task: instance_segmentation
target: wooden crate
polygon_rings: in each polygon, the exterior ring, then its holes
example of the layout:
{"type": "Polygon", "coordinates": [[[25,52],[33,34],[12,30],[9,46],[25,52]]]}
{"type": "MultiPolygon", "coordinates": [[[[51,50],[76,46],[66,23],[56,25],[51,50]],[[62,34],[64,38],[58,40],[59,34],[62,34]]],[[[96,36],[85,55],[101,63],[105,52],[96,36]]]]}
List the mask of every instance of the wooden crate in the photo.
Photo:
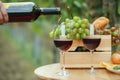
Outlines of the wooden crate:
{"type": "MultiPolygon", "coordinates": [[[[83,44],[81,40],[74,40],[72,45],[70,49],[69,49],[67,53],[66,51],[65,54],[65,67],[68,68],[90,68],[92,64],[93,65],[94,65],[95,68],[104,68],[100,66],[99,63],[103,61],[106,62],[111,62],[111,35],[100,35],[101,39],[101,42],[99,46],[96,50],[100,50],[102,52],[94,52],[93,56],[90,56],[92,55],[88,52],[69,52],[70,51],[75,51],[75,49],[79,46],[83,46],[83,44]]],[[[63,59],[60,51],[60,62],[62,65],[62,59],[63,59]]]]}

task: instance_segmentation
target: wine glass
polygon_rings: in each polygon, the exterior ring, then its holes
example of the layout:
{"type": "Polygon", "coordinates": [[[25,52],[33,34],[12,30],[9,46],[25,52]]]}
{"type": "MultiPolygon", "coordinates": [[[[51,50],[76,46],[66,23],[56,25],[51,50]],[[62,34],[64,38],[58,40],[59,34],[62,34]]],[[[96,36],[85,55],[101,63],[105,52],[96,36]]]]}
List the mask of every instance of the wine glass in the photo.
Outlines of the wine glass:
{"type": "MultiPolygon", "coordinates": [[[[73,40],[71,39],[67,39],[65,33],[65,26],[66,25],[62,24],[58,27],[60,28],[58,28],[54,31],[58,31],[56,30],[59,29],[60,33],[59,36],[54,36],[54,43],[57,48],[61,51],[61,53],[63,60],[62,58],[63,62],[62,60],[62,66],[61,70],[58,74],[58,75],[63,76],[69,76],[70,74],[67,70],[66,72],[65,65],[65,51],[66,51],[71,47],[73,40]]],[[[56,34],[56,32],[54,33],[56,34]]]]}
{"type": "MultiPolygon", "coordinates": [[[[94,51],[99,45],[101,41],[101,38],[97,36],[93,35],[91,36],[86,37],[88,38],[83,38],[82,40],[85,47],[90,51],[91,55],[91,62],[93,58],[92,58],[94,51]]],[[[94,67],[94,65],[91,65],[90,74],[95,74],[94,67]]]]}

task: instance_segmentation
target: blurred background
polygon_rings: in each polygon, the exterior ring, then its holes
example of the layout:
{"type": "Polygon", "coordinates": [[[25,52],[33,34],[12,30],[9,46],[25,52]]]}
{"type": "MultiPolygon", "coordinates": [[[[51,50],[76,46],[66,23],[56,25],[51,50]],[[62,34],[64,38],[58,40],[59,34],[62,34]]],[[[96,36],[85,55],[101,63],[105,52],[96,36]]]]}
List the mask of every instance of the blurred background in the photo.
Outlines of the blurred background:
{"type": "MultiPolygon", "coordinates": [[[[33,22],[13,23],[9,23],[2,25],[0,25],[0,80],[37,80],[35,74],[34,76],[34,71],[37,67],[53,63],[59,62],[59,55],[58,51],[54,46],[52,39],[49,38],[49,34],[53,27],[57,22],[58,18],[58,16],[40,16],[37,20],[33,22]]],[[[109,18],[110,20],[110,26],[112,27],[114,26],[119,27],[120,25],[120,0],[1,0],[4,2],[33,2],[40,7],[60,7],[62,12],[62,18],[63,22],[66,18],[71,18],[71,16],[67,7],[68,5],[70,8],[70,10],[73,16],[78,16],[82,18],[87,18],[91,23],[97,18],[101,16],[104,16],[109,18]]]]}

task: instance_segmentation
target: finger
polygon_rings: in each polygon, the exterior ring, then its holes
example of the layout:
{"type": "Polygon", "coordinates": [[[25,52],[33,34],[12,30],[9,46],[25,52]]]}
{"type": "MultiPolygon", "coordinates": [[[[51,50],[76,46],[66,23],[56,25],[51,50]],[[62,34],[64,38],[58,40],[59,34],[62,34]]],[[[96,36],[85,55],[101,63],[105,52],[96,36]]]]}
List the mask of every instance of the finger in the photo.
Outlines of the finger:
{"type": "MultiPolygon", "coordinates": [[[[3,24],[4,20],[1,12],[0,10],[0,24],[3,24]]],[[[2,2],[0,0],[0,9],[1,11],[2,2]]]]}
{"type": "Polygon", "coordinates": [[[4,22],[8,22],[8,15],[5,8],[4,7],[2,3],[0,3],[1,7],[1,11],[3,18],[4,22]]]}
{"type": "Polygon", "coordinates": [[[7,22],[8,22],[8,15],[6,11],[2,5],[1,9],[2,13],[1,11],[4,21],[7,22]]]}
{"type": "Polygon", "coordinates": [[[2,13],[0,11],[0,24],[3,24],[4,23],[4,19],[2,13]]]}

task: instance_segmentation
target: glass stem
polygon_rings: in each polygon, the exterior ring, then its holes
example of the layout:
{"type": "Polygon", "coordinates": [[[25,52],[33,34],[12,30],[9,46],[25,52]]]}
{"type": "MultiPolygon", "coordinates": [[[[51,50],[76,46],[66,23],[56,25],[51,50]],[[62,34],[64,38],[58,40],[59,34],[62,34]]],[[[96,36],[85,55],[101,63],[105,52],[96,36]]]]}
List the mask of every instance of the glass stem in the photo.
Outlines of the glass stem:
{"type": "Polygon", "coordinates": [[[90,50],[91,58],[91,64],[92,62],[90,73],[93,74],[95,73],[94,68],[93,57],[94,50],[90,50]]]}
{"type": "Polygon", "coordinates": [[[65,71],[65,53],[62,51],[63,62],[62,66],[62,70],[65,71]]]}

